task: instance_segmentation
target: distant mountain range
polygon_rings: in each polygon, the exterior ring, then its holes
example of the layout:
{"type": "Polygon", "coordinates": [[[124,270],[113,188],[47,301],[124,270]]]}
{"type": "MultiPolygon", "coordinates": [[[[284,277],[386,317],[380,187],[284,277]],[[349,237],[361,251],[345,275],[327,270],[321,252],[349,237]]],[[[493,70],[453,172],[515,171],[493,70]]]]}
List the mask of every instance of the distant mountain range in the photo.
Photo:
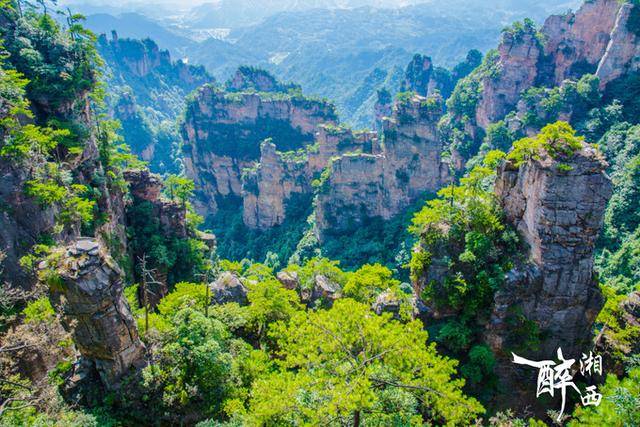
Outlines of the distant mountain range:
{"type": "Polygon", "coordinates": [[[403,69],[415,52],[430,55],[437,65],[451,67],[461,60],[471,48],[485,51],[496,44],[502,28],[514,20],[529,17],[539,20],[551,13],[566,10],[580,2],[572,1],[560,4],[546,0],[536,2],[517,0],[462,1],[452,0],[447,2],[410,0],[399,3],[406,7],[397,7],[398,2],[387,0],[260,0],[221,0],[197,6],[186,13],[176,13],[163,19],[151,19],[148,14],[130,13],[115,15],[103,13],[88,16],[87,26],[98,33],[108,33],[115,28],[122,37],[142,38],[149,37],[178,58],[184,58],[194,64],[202,64],[220,81],[225,81],[239,65],[256,65],[266,68],[282,80],[300,83],[306,93],[333,99],[344,120],[357,127],[370,126],[372,121],[372,107],[376,90],[386,85],[392,92],[397,89],[403,69]]]}

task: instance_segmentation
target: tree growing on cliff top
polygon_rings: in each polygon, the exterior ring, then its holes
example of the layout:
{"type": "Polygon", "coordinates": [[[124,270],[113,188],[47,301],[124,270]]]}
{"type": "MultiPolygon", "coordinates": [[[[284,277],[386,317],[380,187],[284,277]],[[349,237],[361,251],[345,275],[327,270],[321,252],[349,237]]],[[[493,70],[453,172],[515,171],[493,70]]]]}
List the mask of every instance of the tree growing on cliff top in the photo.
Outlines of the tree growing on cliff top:
{"type": "Polygon", "coordinates": [[[171,200],[179,200],[184,207],[188,200],[193,196],[195,188],[193,180],[185,177],[173,174],[169,174],[164,183],[165,187],[165,193],[169,198],[171,200]]]}

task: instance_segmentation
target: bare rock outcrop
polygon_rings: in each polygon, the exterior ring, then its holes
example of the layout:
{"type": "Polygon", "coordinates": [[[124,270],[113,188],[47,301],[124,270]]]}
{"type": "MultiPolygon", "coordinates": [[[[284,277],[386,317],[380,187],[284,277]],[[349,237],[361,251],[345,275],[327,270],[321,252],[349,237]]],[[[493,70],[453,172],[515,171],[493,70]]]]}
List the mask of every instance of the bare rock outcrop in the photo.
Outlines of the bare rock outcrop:
{"type": "Polygon", "coordinates": [[[76,346],[82,357],[91,362],[98,372],[103,383],[109,389],[117,388],[121,379],[129,373],[144,366],[146,350],[139,338],[137,328],[126,300],[123,295],[123,274],[115,262],[105,253],[105,249],[94,239],[81,239],[66,248],[57,269],[60,279],[58,283],[51,287],[50,296],[52,304],[60,314],[63,327],[72,334],[76,346]]]}
{"type": "Polygon", "coordinates": [[[280,153],[271,139],[262,142],[260,161],[255,167],[244,170],[242,175],[243,219],[245,224],[251,228],[266,229],[283,223],[287,216],[287,207],[292,203],[306,203],[310,205],[313,192],[312,182],[324,169],[334,157],[349,153],[362,153],[369,154],[380,150],[376,133],[363,131],[355,132],[347,128],[330,125],[320,125],[315,136],[316,143],[311,147],[295,152],[280,153]],[[301,197],[293,199],[296,195],[301,197]]]}
{"type": "Polygon", "coordinates": [[[504,119],[507,114],[515,110],[524,92],[533,87],[550,87],[561,86],[566,79],[578,79],[589,72],[598,76],[601,90],[614,80],[640,69],[640,45],[637,40],[640,33],[640,6],[614,0],[585,1],[578,11],[549,17],[540,30],[531,22],[519,23],[505,30],[498,48],[498,57],[488,61],[473,76],[481,84],[481,91],[475,110],[475,123],[466,124],[464,131],[474,140],[480,133],[476,126],[486,130],[488,125],[504,119]]]}
{"type": "MultiPolygon", "coordinates": [[[[538,160],[531,160],[519,167],[508,161],[500,170],[495,190],[504,209],[506,220],[516,228],[528,246],[530,265],[520,267],[510,273],[506,285],[496,296],[496,305],[491,329],[499,326],[507,307],[516,304],[520,306],[525,317],[536,324],[545,337],[540,350],[545,354],[551,354],[560,346],[569,354],[578,354],[590,337],[590,328],[602,305],[602,298],[594,271],[594,249],[602,224],[605,209],[612,192],[611,181],[604,172],[606,164],[600,154],[592,147],[586,145],[566,163],[569,167],[559,167],[560,162],[544,155],[538,160]]],[[[495,350],[501,349],[501,339],[492,340],[495,350]]]]}
{"type": "Polygon", "coordinates": [[[584,144],[582,148],[567,159],[555,160],[543,152],[538,159],[529,160],[518,167],[511,161],[507,161],[499,171],[495,187],[496,194],[505,212],[505,218],[519,233],[528,247],[528,261],[520,262],[507,274],[505,282],[495,295],[492,317],[486,328],[485,339],[498,358],[496,371],[504,389],[513,390],[506,404],[518,409],[530,404],[537,408],[535,394],[531,395],[531,389],[521,387],[517,381],[529,383],[529,377],[535,374],[532,370],[521,369],[512,363],[511,351],[532,360],[550,359],[560,347],[567,357],[576,358],[591,348],[592,325],[603,304],[603,300],[594,268],[594,247],[602,225],[605,209],[612,192],[612,185],[605,171],[607,164],[594,147],[584,144]],[[531,338],[514,332],[514,324],[535,333],[531,338]],[[531,339],[540,341],[537,346],[521,346],[531,339]]]}
{"type": "Polygon", "coordinates": [[[308,173],[306,158],[285,157],[282,153],[277,152],[275,144],[268,140],[261,143],[261,151],[260,162],[255,169],[244,172],[243,179],[243,219],[245,224],[252,228],[265,229],[282,223],[286,215],[286,203],[293,193],[308,193],[312,192],[310,175],[308,173]]]}
{"type": "Polygon", "coordinates": [[[443,146],[437,130],[437,124],[443,113],[443,102],[440,96],[424,97],[414,95],[407,99],[400,100],[394,107],[393,115],[384,122],[385,145],[382,149],[373,153],[358,153],[342,155],[331,162],[329,174],[319,191],[316,214],[318,235],[322,241],[329,232],[345,232],[369,218],[378,217],[389,219],[428,192],[436,192],[448,179],[448,167],[441,158],[443,146]]]}
{"type": "Polygon", "coordinates": [[[216,304],[222,304],[234,302],[244,306],[248,303],[247,294],[248,290],[247,289],[236,275],[230,272],[224,272],[216,281],[209,285],[212,293],[212,302],[216,304]]]}
{"type": "Polygon", "coordinates": [[[124,171],[124,176],[129,186],[134,203],[147,202],[152,206],[154,217],[160,221],[163,234],[170,235],[182,238],[187,237],[186,214],[186,208],[177,202],[168,200],[161,197],[161,193],[164,185],[160,176],[151,172],[147,169],[133,169],[124,171]]]}
{"type": "Polygon", "coordinates": [[[277,273],[277,279],[286,289],[293,290],[297,290],[300,286],[300,281],[297,272],[284,270],[277,273]]]}
{"type": "Polygon", "coordinates": [[[640,68],[640,44],[638,39],[640,35],[640,6],[628,3],[624,3],[619,9],[615,24],[610,35],[610,39],[605,52],[599,63],[595,74],[600,78],[600,84],[603,89],[609,83],[629,72],[636,71],[640,68]]]}
{"type": "Polygon", "coordinates": [[[182,126],[184,139],[185,165],[188,175],[195,181],[197,202],[195,206],[201,214],[214,214],[218,211],[217,198],[242,195],[242,170],[250,167],[260,158],[260,143],[271,137],[280,151],[298,150],[313,142],[315,133],[321,124],[337,122],[337,117],[333,106],[325,102],[307,99],[303,97],[281,93],[267,95],[250,92],[227,93],[208,84],[199,89],[194,98],[187,106],[186,119],[182,126]]]}
{"type": "Polygon", "coordinates": [[[485,128],[490,124],[499,120],[516,107],[518,101],[523,91],[533,86],[538,73],[538,65],[542,52],[543,47],[535,28],[525,26],[522,31],[505,31],[498,49],[499,56],[494,73],[489,73],[481,80],[482,90],[476,111],[476,122],[480,127],[485,128]]]}

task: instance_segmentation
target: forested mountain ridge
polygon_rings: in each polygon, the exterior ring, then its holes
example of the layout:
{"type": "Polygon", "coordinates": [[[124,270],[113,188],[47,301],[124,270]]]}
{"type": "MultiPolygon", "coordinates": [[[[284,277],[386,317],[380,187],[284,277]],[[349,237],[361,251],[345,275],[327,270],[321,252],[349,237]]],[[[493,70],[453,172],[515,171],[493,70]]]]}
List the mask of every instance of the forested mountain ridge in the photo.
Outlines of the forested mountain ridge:
{"type": "Polygon", "coordinates": [[[98,38],[97,47],[106,65],[104,72],[107,84],[109,88],[107,101],[112,112],[111,116],[122,123],[122,136],[133,152],[147,162],[154,171],[163,172],[180,170],[180,139],[175,124],[185,107],[185,99],[188,94],[201,85],[213,82],[213,78],[201,67],[197,67],[187,64],[180,60],[173,62],[168,51],[161,51],[153,40],[121,39],[114,31],[109,39],[103,34],[98,38]]]}
{"type": "Polygon", "coordinates": [[[218,80],[225,81],[240,65],[257,65],[268,70],[281,80],[297,82],[304,87],[307,94],[328,98],[334,101],[343,120],[357,128],[371,127],[373,119],[372,110],[377,90],[386,87],[395,93],[398,89],[405,65],[416,52],[429,55],[440,66],[451,67],[463,59],[469,49],[489,50],[498,41],[502,27],[516,19],[531,17],[540,22],[552,11],[563,12],[578,3],[557,4],[553,2],[532,5],[527,2],[494,1],[490,3],[458,1],[445,3],[431,2],[422,5],[390,4],[381,7],[314,8],[296,1],[292,8],[285,7],[277,13],[266,5],[249,9],[250,13],[238,13],[242,8],[236,1],[223,5],[202,5],[192,13],[206,28],[193,28],[201,25],[190,21],[188,16],[175,22],[167,20],[157,22],[140,14],[90,15],[86,24],[97,33],[109,33],[114,28],[124,37],[143,38],[147,35],[177,58],[188,58],[191,63],[204,65],[218,80]],[[220,29],[218,21],[237,14],[242,18],[263,13],[265,18],[246,25],[224,25],[220,29]],[[221,7],[230,13],[220,14],[216,7],[221,7]],[[213,9],[210,15],[205,14],[206,9],[213,9]]]}
{"type": "MultiPolygon", "coordinates": [[[[546,425],[559,421],[573,425],[634,425],[638,419],[639,368],[637,172],[637,37],[636,4],[599,0],[586,2],[578,13],[551,17],[541,29],[528,19],[504,30],[499,48],[483,57],[475,51],[449,73],[416,54],[400,80],[400,94],[377,93],[381,132],[355,131],[342,125],[330,101],[305,97],[297,84],[282,83],[259,68],[242,67],[224,85],[204,84],[185,100],[187,110],[180,122],[186,171],[194,181],[181,174],[154,175],[119,142],[117,121],[108,121],[96,37],[81,26],[82,16],[69,14],[60,26],[52,18],[50,4],[1,1],[0,132],[2,282],[0,298],[0,422],[4,425],[395,425],[546,425]],[[571,359],[593,349],[604,356],[606,377],[587,378],[576,387],[596,386],[603,398],[599,406],[584,406],[578,394],[570,394],[562,417],[559,399],[536,399],[536,370],[513,365],[511,352],[535,360],[549,359],[560,345],[571,359]],[[203,233],[195,208],[215,211],[220,236],[203,233]],[[240,222],[226,223],[233,203],[242,204],[240,222]],[[326,256],[344,257],[342,265],[326,256]]],[[[145,47],[142,60],[122,63],[135,76],[147,74],[156,57],[170,68],[204,76],[145,47]]]]}

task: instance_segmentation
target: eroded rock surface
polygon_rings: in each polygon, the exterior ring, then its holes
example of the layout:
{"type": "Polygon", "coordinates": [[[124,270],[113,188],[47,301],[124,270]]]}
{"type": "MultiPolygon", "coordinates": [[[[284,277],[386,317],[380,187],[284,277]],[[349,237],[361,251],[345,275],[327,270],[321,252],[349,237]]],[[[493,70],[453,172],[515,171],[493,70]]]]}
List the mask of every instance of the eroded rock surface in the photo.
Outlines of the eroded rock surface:
{"type": "Polygon", "coordinates": [[[185,164],[188,174],[196,183],[198,203],[194,206],[203,214],[215,214],[218,208],[217,199],[221,197],[242,195],[242,170],[250,167],[260,158],[260,143],[271,137],[280,151],[298,150],[312,143],[318,127],[325,123],[335,123],[337,119],[333,106],[327,103],[281,93],[261,94],[250,92],[227,93],[207,84],[199,89],[194,99],[187,107],[186,118],[182,128],[184,139],[185,164]]]}
{"type": "Polygon", "coordinates": [[[507,274],[505,282],[495,296],[493,314],[486,328],[485,339],[498,358],[496,371],[504,389],[513,390],[505,404],[521,409],[530,404],[536,406],[535,392],[517,382],[535,384],[535,371],[513,365],[511,351],[517,351],[518,355],[533,360],[545,360],[553,357],[561,347],[566,357],[579,359],[581,354],[591,349],[592,324],[603,305],[603,300],[594,268],[594,249],[602,224],[605,209],[612,192],[612,185],[605,172],[606,164],[600,154],[592,147],[585,145],[569,159],[563,159],[565,167],[559,167],[561,162],[543,154],[540,160],[530,160],[518,167],[509,160],[499,171],[494,190],[504,209],[506,220],[516,228],[529,248],[527,261],[519,264],[507,274]],[[523,344],[532,339],[539,340],[539,345],[531,346],[523,344]],[[528,331],[536,336],[529,336],[513,330],[528,331]]]}
{"type": "Polygon", "coordinates": [[[212,293],[212,302],[216,304],[222,304],[234,302],[244,306],[248,303],[247,294],[247,289],[236,275],[230,272],[224,272],[215,282],[209,285],[212,293]]]}
{"type": "Polygon", "coordinates": [[[437,131],[437,124],[443,113],[443,100],[440,96],[426,97],[415,95],[408,99],[395,104],[392,117],[384,121],[385,144],[382,149],[373,153],[362,153],[346,154],[332,161],[328,178],[324,183],[319,193],[316,213],[319,236],[322,241],[328,231],[337,233],[351,229],[369,218],[378,217],[389,219],[428,192],[436,192],[448,180],[448,166],[441,157],[443,146],[437,131]]]}
{"type": "Polygon", "coordinates": [[[109,389],[117,388],[121,379],[129,373],[144,366],[146,362],[145,356],[146,350],[139,338],[137,328],[129,307],[123,295],[123,275],[116,263],[105,253],[105,249],[94,239],[81,239],[66,248],[58,268],[60,283],[51,287],[50,296],[51,302],[61,315],[62,326],[72,334],[76,346],[82,357],[91,362],[98,372],[103,383],[109,389]]]}
{"type": "Polygon", "coordinates": [[[496,297],[495,321],[499,323],[501,309],[506,305],[520,304],[526,318],[536,323],[546,337],[540,350],[550,355],[561,345],[567,354],[577,353],[590,338],[590,328],[602,305],[602,298],[594,271],[594,247],[601,228],[605,209],[612,192],[611,182],[604,172],[606,164],[599,153],[586,145],[567,163],[571,169],[559,168],[559,163],[546,155],[540,160],[531,160],[518,168],[508,161],[500,171],[496,184],[496,193],[504,209],[507,221],[515,227],[529,247],[529,260],[533,266],[520,268],[511,273],[504,288],[496,297]]]}

